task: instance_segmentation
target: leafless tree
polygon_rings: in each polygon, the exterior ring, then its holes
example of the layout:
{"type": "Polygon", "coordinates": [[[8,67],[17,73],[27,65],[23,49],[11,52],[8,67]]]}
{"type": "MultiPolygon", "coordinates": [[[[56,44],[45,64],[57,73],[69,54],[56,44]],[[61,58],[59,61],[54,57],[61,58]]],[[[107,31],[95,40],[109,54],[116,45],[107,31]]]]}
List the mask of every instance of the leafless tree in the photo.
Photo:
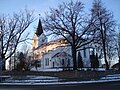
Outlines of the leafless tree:
{"type": "Polygon", "coordinates": [[[113,36],[114,31],[115,33],[115,21],[113,19],[113,14],[105,8],[101,1],[102,0],[95,0],[94,2],[91,10],[92,14],[93,17],[97,17],[95,18],[96,20],[94,24],[94,25],[96,29],[97,33],[96,36],[97,34],[96,43],[99,44],[103,52],[104,59],[106,64],[106,68],[108,71],[109,67],[109,64],[107,58],[107,48],[106,50],[107,43],[111,36],[112,38],[113,36]]]}
{"type": "Polygon", "coordinates": [[[50,9],[50,13],[46,13],[46,17],[44,18],[43,19],[44,28],[47,32],[47,34],[52,35],[56,35],[58,37],[63,37],[68,43],[71,47],[72,51],[73,63],[73,69],[75,70],[77,69],[76,58],[76,53],[78,49],[92,42],[94,37],[93,36],[95,32],[94,33],[94,29],[93,31],[91,27],[93,23],[93,21],[94,19],[90,17],[87,17],[87,15],[85,15],[84,10],[83,12],[84,6],[80,1],[75,2],[71,1],[70,3],[64,3],[63,1],[63,4],[59,5],[58,8],[55,9],[53,8],[50,9]]]}
{"type": "MultiPolygon", "coordinates": [[[[1,38],[1,57],[3,61],[4,62],[13,55],[17,48],[18,44],[27,40],[28,39],[28,35],[24,36],[26,35],[23,35],[23,34],[30,25],[34,20],[33,15],[33,11],[30,11],[26,9],[23,11],[18,12],[20,13],[14,13],[12,16],[10,15],[7,16],[3,15],[0,16],[0,31],[2,35],[1,38]]],[[[3,68],[4,70],[5,68],[5,64],[3,68]]]]}
{"type": "Polygon", "coordinates": [[[117,52],[116,47],[117,49],[116,44],[117,44],[116,41],[116,36],[113,35],[112,37],[108,38],[107,37],[106,46],[106,53],[108,61],[109,66],[111,66],[111,62],[114,61],[116,56],[117,56],[117,54],[116,50],[117,52]]]}
{"type": "Polygon", "coordinates": [[[120,69],[120,24],[118,27],[118,32],[116,41],[117,45],[117,51],[118,57],[119,61],[118,59],[119,67],[119,71],[120,69]]]}

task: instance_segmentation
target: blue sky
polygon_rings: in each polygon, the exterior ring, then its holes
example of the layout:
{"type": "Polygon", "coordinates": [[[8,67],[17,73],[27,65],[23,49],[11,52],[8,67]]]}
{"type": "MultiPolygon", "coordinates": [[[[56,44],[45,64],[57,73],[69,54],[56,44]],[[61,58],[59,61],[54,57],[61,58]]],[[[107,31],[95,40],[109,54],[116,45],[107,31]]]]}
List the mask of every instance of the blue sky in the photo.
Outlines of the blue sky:
{"type": "MultiPolygon", "coordinates": [[[[20,10],[25,8],[26,7],[29,9],[35,10],[35,15],[37,16],[40,12],[41,16],[44,16],[44,12],[49,11],[49,8],[52,7],[57,7],[58,5],[59,4],[63,2],[63,1],[65,2],[69,2],[70,0],[0,0],[0,13],[7,13],[5,14],[16,12],[20,10]]],[[[110,10],[114,12],[115,19],[120,21],[120,9],[119,11],[120,0],[102,0],[104,4],[104,6],[105,6],[110,10]]],[[[86,9],[85,9],[86,11],[90,10],[92,2],[94,1],[92,0],[79,0],[85,4],[86,9]]],[[[76,1],[78,0],[74,0],[72,1],[76,1]]]]}
{"type": "MultiPolygon", "coordinates": [[[[70,0],[0,0],[0,14],[2,13],[6,14],[16,12],[20,10],[25,8],[26,6],[28,9],[35,10],[35,17],[38,17],[38,14],[41,14],[42,18],[44,16],[44,12],[49,11],[50,6],[51,7],[55,7],[54,8],[58,6],[58,4],[62,3],[63,1],[65,2],[69,2],[70,0]]],[[[116,19],[120,24],[120,9],[119,11],[120,5],[119,7],[120,3],[120,0],[102,0],[102,3],[103,1],[105,7],[107,7],[107,9],[113,12],[115,17],[115,21],[116,19]]],[[[93,0],[79,0],[85,4],[85,11],[89,11],[91,7],[93,0]]],[[[78,0],[74,0],[72,1],[76,1],[78,0]]]]}
{"type": "MultiPolygon", "coordinates": [[[[12,13],[17,11],[21,9],[25,9],[23,8],[28,7],[28,9],[34,9],[36,14],[41,13],[39,14],[44,15],[44,12],[49,10],[49,7],[57,7],[59,3],[62,3],[63,1],[65,2],[69,2],[70,0],[0,0],[0,13],[12,13]]],[[[120,0],[102,0],[102,1],[109,10],[113,11],[116,17],[118,16],[120,12],[119,8],[120,2],[120,0]]],[[[87,10],[89,10],[91,7],[91,3],[92,5],[93,0],[79,0],[84,3],[87,10]]],[[[72,1],[76,1],[78,0],[74,0],[72,1]]]]}
{"type": "MultiPolygon", "coordinates": [[[[0,15],[1,13],[4,14],[13,14],[11,13],[16,12],[20,10],[25,8],[26,7],[31,10],[35,10],[34,14],[36,19],[37,18],[40,16],[37,14],[41,14],[41,17],[44,17],[44,12],[50,11],[49,10],[50,7],[55,8],[59,5],[58,4],[62,3],[64,1],[64,2],[68,2],[72,0],[1,0],[0,1],[0,15]]],[[[106,8],[114,13],[115,20],[120,24],[120,7],[119,9],[120,5],[119,7],[120,3],[120,0],[102,0],[102,3],[103,1],[105,7],[108,7],[106,8]]],[[[84,5],[85,3],[85,11],[88,12],[91,8],[91,7],[93,0],[81,0],[79,1],[83,2],[84,5]]],[[[32,24],[29,28],[29,29],[27,30],[31,32],[32,30],[31,36],[33,36],[34,33],[33,32],[35,32],[35,28],[33,27],[36,27],[38,23],[38,18],[35,22],[34,20],[34,24],[33,22],[32,24]]],[[[72,1],[76,1],[78,0],[74,0],[72,1]]]]}

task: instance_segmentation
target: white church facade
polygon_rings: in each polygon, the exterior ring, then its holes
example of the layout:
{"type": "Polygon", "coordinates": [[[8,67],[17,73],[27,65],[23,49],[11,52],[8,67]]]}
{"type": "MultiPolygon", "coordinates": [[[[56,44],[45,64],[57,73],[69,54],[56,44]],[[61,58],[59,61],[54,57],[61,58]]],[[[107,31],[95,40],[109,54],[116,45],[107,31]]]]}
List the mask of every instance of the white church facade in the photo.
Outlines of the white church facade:
{"type": "MultiPolygon", "coordinates": [[[[47,38],[43,32],[42,27],[40,19],[38,25],[36,32],[33,37],[32,44],[33,51],[34,57],[34,61],[38,61],[37,65],[38,64],[37,70],[38,69],[52,68],[67,67],[73,67],[73,63],[72,56],[71,46],[69,46],[65,39],[61,38],[54,40],[48,42],[47,38]]],[[[90,49],[84,49],[80,51],[82,58],[84,67],[90,67],[90,49]]]]}

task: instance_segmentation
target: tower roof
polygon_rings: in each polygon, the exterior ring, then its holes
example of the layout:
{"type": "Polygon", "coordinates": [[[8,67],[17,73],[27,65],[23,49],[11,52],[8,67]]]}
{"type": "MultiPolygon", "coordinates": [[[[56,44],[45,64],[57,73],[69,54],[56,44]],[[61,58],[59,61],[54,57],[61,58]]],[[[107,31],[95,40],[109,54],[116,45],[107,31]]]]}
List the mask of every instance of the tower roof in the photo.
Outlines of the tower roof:
{"type": "Polygon", "coordinates": [[[35,34],[39,37],[43,32],[41,20],[39,18],[39,20],[36,32],[35,34]]]}

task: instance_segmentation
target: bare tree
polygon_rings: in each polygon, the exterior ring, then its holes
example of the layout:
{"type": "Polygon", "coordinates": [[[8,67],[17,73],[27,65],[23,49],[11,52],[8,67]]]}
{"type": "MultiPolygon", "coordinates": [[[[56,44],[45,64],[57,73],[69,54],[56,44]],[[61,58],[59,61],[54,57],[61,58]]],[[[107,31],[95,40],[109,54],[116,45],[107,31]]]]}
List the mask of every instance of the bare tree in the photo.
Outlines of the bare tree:
{"type": "Polygon", "coordinates": [[[116,35],[113,35],[114,34],[113,32],[111,37],[107,38],[106,43],[106,53],[108,61],[109,66],[111,66],[111,62],[114,60],[117,55],[117,54],[116,50],[117,52],[116,47],[116,43],[117,45],[116,40],[116,35]]]}
{"type": "Polygon", "coordinates": [[[119,71],[120,69],[120,25],[118,28],[118,32],[116,40],[117,45],[116,43],[117,49],[117,53],[118,57],[119,61],[118,59],[119,67],[119,71]]]}
{"type": "Polygon", "coordinates": [[[59,36],[64,38],[68,43],[71,47],[72,51],[73,63],[73,69],[76,70],[77,68],[76,57],[76,53],[78,49],[92,42],[94,37],[93,36],[95,32],[94,31],[91,27],[93,23],[93,19],[90,17],[88,18],[85,14],[83,10],[84,8],[83,4],[79,1],[75,2],[71,1],[70,3],[64,3],[60,5],[59,5],[57,9],[50,9],[50,13],[46,13],[46,17],[43,20],[44,28],[50,36],[51,35],[57,35],[58,38],[59,36]]]}
{"type": "Polygon", "coordinates": [[[32,56],[33,58],[32,51],[30,48],[29,44],[23,44],[22,47],[22,51],[23,49],[22,53],[23,52],[25,56],[26,68],[24,68],[28,70],[32,67],[30,67],[31,61],[33,60],[32,56]]]}
{"type": "Polygon", "coordinates": [[[118,51],[119,63],[119,71],[120,69],[120,31],[119,29],[119,33],[118,42],[118,48],[119,46],[118,51]]]}
{"type": "MultiPolygon", "coordinates": [[[[1,53],[1,57],[4,63],[6,62],[4,61],[6,60],[12,56],[16,50],[19,43],[26,41],[28,39],[28,35],[24,36],[26,35],[23,35],[23,34],[33,21],[34,20],[33,15],[33,11],[28,11],[30,10],[25,9],[25,11],[20,11],[19,13],[15,13],[11,16],[8,15],[8,16],[1,15],[0,18],[0,32],[2,33],[1,40],[2,44],[1,45],[2,48],[1,53]]],[[[4,65],[3,69],[5,69],[5,64],[4,65]]]]}
{"type": "Polygon", "coordinates": [[[113,33],[115,32],[114,28],[115,30],[115,21],[113,19],[113,14],[104,7],[101,1],[102,0],[95,0],[94,2],[91,10],[93,18],[94,17],[96,17],[96,23],[95,21],[94,25],[96,29],[97,33],[96,35],[98,36],[96,39],[96,44],[97,42],[100,46],[103,52],[104,59],[106,64],[106,70],[110,69],[109,68],[109,64],[107,58],[107,50],[106,48],[108,39],[110,39],[110,37],[113,37],[113,33]]]}

